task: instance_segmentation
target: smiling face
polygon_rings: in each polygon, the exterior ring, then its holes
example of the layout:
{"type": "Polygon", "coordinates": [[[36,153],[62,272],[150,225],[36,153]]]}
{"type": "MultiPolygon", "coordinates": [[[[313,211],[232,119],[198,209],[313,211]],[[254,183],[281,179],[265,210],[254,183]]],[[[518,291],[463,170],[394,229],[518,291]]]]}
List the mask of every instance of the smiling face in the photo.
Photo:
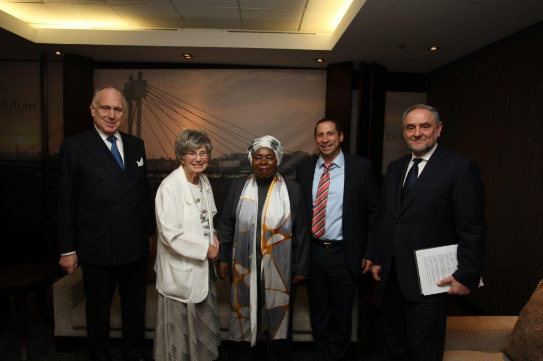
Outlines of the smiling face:
{"type": "Polygon", "coordinates": [[[261,147],[255,151],[252,157],[252,165],[253,171],[258,179],[265,180],[270,178],[274,176],[277,170],[277,160],[275,152],[271,149],[266,147],[261,147]]]}
{"type": "Polygon", "coordinates": [[[205,147],[204,146],[190,151],[182,157],[181,163],[184,169],[186,176],[189,181],[194,181],[198,175],[204,171],[207,168],[209,160],[209,155],[205,147]]]}
{"type": "Polygon", "coordinates": [[[315,139],[316,145],[319,151],[321,156],[324,160],[331,161],[335,159],[340,152],[340,146],[343,139],[343,133],[338,133],[338,132],[334,123],[329,121],[325,121],[317,125],[315,132],[315,139]]]}
{"type": "Polygon", "coordinates": [[[436,143],[437,139],[440,135],[443,126],[442,122],[437,123],[431,112],[423,108],[417,108],[407,114],[404,121],[403,128],[403,132],[407,145],[412,151],[415,156],[419,157],[431,150],[436,143]]]}
{"type": "Polygon", "coordinates": [[[99,92],[97,104],[91,104],[90,109],[94,120],[94,124],[104,133],[107,135],[114,135],[120,127],[124,119],[124,107],[123,96],[117,89],[111,88],[105,88],[99,92]]]}

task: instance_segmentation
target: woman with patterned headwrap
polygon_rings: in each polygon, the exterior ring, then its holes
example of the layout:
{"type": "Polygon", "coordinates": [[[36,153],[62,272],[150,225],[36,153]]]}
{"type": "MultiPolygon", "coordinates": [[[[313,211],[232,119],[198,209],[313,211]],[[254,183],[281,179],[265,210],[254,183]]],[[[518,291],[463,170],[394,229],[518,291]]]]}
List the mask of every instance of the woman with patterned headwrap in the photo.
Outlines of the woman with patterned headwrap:
{"type": "Polygon", "coordinates": [[[285,179],[276,171],[283,157],[283,147],[276,138],[267,135],[255,140],[249,148],[248,157],[254,172],[247,178],[239,178],[234,180],[229,190],[221,217],[218,233],[220,248],[218,271],[220,279],[225,279],[229,274],[231,281],[231,311],[229,327],[230,340],[236,341],[236,360],[253,360],[251,347],[255,346],[257,340],[267,340],[268,360],[290,360],[292,351],[292,337],[291,332],[292,308],[296,285],[304,280],[309,271],[309,229],[302,191],[299,185],[291,180],[285,179]]]}

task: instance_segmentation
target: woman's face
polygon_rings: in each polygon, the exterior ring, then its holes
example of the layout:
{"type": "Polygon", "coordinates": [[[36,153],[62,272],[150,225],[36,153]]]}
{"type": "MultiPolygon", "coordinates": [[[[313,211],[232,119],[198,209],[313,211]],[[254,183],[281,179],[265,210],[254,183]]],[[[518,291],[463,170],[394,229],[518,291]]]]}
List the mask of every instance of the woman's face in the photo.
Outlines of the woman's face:
{"type": "Polygon", "coordinates": [[[189,152],[182,157],[181,163],[184,168],[186,173],[193,175],[197,175],[203,172],[207,167],[209,159],[209,156],[205,147],[200,147],[189,152]]]}
{"type": "Polygon", "coordinates": [[[274,176],[277,170],[277,161],[275,153],[272,149],[265,147],[261,147],[255,151],[252,157],[252,165],[253,171],[258,179],[268,179],[274,176]]]}

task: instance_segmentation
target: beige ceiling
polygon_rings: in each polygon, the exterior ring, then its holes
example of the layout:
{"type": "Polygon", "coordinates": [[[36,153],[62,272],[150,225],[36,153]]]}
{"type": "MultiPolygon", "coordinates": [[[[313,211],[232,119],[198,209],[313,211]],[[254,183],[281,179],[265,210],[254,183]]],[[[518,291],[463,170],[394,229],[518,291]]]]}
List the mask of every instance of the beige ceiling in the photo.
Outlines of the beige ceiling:
{"type": "Polygon", "coordinates": [[[330,50],[340,36],[334,33],[344,18],[345,25],[338,28],[338,33],[342,32],[363,4],[363,0],[89,0],[0,0],[0,9],[6,17],[12,17],[12,26],[9,30],[32,41],[42,43],[59,43],[157,46],[193,46],[196,40],[202,46],[269,48],[293,48],[330,50]],[[232,33],[260,34],[246,38],[243,42],[235,41],[240,36],[231,36],[232,33]],[[133,31],[144,33],[135,37],[133,31]],[[349,9],[351,16],[345,16],[349,9]]]}
{"type": "MultiPolygon", "coordinates": [[[[252,66],[323,68],[332,63],[351,61],[356,65],[360,62],[383,64],[389,71],[402,72],[426,73],[543,20],[543,0],[354,0],[337,29],[332,34],[294,33],[261,33],[254,30],[196,29],[132,31],[36,29],[6,13],[0,11],[0,60],[36,60],[45,52],[53,62],[57,57],[53,54],[56,50],[89,57],[98,62],[159,63],[204,65],[209,64],[252,66]],[[431,52],[426,49],[434,44],[441,47],[440,51],[431,52]],[[182,54],[188,52],[194,56],[191,60],[184,59],[182,54]],[[325,63],[316,63],[315,58],[325,58],[325,63]]],[[[293,4],[297,1],[277,1],[272,2],[280,7],[284,3],[293,4]]],[[[192,3],[203,4],[204,0],[192,3]]],[[[239,0],[240,7],[245,2],[239,0]]]]}

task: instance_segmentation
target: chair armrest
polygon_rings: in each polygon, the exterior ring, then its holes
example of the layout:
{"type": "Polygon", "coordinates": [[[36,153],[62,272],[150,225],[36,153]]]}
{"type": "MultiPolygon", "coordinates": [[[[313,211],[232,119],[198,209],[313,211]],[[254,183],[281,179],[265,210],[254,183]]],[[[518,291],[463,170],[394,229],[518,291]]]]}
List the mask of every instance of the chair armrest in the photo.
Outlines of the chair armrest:
{"type": "Polygon", "coordinates": [[[502,351],[504,346],[511,334],[518,317],[519,316],[450,316],[447,320],[447,329],[445,350],[465,350],[498,353],[502,351]]]}
{"type": "Polygon", "coordinates": [[[53,294],[54,314],[55,328],[54,332],[55,336],[75,336],[72,324],[72,311],[85,297],[85,293],[83,283],[83,277],[81,269],[79,267],[73,275],[68,275],[62,278],[53,285],[53,294]]]}

